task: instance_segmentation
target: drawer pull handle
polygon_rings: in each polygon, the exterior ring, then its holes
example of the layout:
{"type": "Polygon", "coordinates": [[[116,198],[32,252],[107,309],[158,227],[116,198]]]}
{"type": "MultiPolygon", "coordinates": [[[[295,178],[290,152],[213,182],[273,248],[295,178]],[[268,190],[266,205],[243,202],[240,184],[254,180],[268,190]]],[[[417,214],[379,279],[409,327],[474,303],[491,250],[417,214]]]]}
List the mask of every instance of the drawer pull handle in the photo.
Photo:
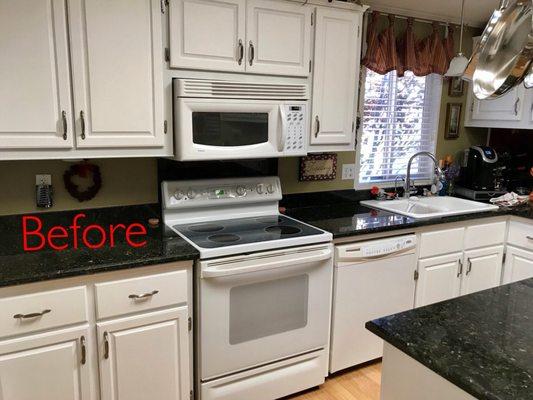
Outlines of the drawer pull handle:
{"type": "Polygon", "coordinates": [[[458,260],[458,264],[459,266],[457,274],[457,277],[460,277],[462,275],[463,271],[463,262],[462,260],[458,260]]]}
{"type": "Polygon", "coordinates": [[[525,237],[529,240],[533,240],[533,236],[527,236],[525,237]]]}
{"type": "Polygon", "coordinates": [[[25,314],[16,314],[12,317],[20,320],[25,319],[30,319],[40,317],[51,312],[51,310],[50,309],[46,309],[41,312],[25,314]]]}
{"type": "Polygon", "coordinates": [[[104,341],[104,359],[108,359],[109,357],[109,346],[108,333],[107,331],[103,333],[104,341]]]}
{"type": "Polygon", "coordinates": [[[86,364],[86,341],[84,336],[81,336],[80,340],[81,348],[81,364],[84,365],[86,364]]]}
{"type": "Polygon", "coordinates": [[[159,291],[157,290],[153,290],[155,291],[145,293],[140,295],[134,294],[132,294],[128,296],[130,299],[139,300],[150,298],[159,293],[159,291]]]}

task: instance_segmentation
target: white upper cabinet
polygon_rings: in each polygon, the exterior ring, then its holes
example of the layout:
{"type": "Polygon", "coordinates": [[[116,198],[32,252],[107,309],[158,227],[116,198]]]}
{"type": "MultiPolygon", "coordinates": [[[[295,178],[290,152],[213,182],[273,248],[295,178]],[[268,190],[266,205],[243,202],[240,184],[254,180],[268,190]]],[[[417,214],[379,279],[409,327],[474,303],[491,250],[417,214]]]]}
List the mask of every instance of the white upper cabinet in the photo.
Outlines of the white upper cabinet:
{"type": "Polygon", "coordinates": [[[170,45],[170,67],[227,71],[244,72],[245,68],[245,16],[246,0],[170,0],[169,8],[170,22],[169,28],[171,40],[170,45]]]}
{"type": "Polygon", "coordinates": [[[163,68],[164,64],[162,47],[161,12],[159,0],[69,0],[74,103],[78,147],[100,148],[129,147],[145,147],[164,146],[163,68]]]}
{"type": "Polygon", "coordinates": [[[248,0],[247,7],[246,43],[247,49],[247,71],[256,73],[276,75],[283,75],[306,76],[310,73],[309,69],[311,38],[311,22],[312,8],[295,3],[266,0],[248,0]]]}
{"type": "Polygon", "coordinates": [[[69,148],[73,146],[72,112],[71,107],[69,59],[65,2],[61,0],[0,0],[0,149],[33,148],[69,148]]]}
{"type": "Polygon", "coordinates": [[[170,22],[170,67],[191,69],[307,77],[310,73],[309,68],[311,48],[311,23],[312,7],[297,3],[275,0],[170,0],[169,8],[170,22]]]}
{"type": "Polygon", "coordinates": [[[525,88],[523,85],[519,85],[505,95],[497,99],[485,100],[479,100],[472,95],[471,110],[471,120],[485,120],[508,121],[518,121],[522,120],[523,114],[525,92],[525,88]]]}
{"type": "Polygon", "coordinates": [[[358,84],[360,53],[360,41],[361,13],[317,7],[314,65],[310,150],[313,150],[313,145],[317,146],[316,150],[340,151],[353,150],[355,142],[355,123],[356,97],[358,89],[358,84]]]}

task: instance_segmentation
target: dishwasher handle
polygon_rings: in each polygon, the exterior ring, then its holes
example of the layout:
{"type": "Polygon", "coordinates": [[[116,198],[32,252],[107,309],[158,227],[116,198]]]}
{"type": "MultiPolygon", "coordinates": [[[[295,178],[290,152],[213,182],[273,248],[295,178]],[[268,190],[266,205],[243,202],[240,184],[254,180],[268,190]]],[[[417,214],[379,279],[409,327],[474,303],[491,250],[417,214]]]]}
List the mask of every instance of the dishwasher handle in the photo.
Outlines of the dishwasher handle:
{"type": "Polygon", "coordinates": [[[307,255],[303,255],[300,253],[295,253],[280,260],[261,262],[252,265],[234,266],[235,267],[228,266],[221,268],[215,266],[201,269],[201,278],[216,278],[253,272],[257,272],[281,268],[298,266],[298,265],[314,263],[327,260],[331,258],[332,254],[331,250],[328,248],[307,255]]]}

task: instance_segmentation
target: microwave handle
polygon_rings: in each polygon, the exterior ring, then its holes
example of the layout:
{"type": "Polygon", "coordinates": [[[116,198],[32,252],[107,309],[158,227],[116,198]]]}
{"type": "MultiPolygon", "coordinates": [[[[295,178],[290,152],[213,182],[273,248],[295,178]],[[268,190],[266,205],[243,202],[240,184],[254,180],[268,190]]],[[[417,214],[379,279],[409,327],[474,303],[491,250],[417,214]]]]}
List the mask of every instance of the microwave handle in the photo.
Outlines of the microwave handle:
{"type": "Polygon", "coordinates": [[[292,256],[280,261],[267,262],[249,266],[232,268],[218,269],[216,267],[210,268],[206,268],[201,271],[201,276],[203,279],[208,278],[216,278],[247,273],[263,271],[286,267],[290,267],[303,264],[313,263],[330,259],[332,255],[332,251],[328,248],[303,257],[299,254],[295,254],[292,256]]]}
{"type": "Polygon", "coordinates": [[[287,115],[284,104],[280,104],[279,106],[279,110],[281,122],[281,130],[278,141],[278,150],[279,152],[283,152],[285,147],[286,136],[287,119],[287,115]]]}

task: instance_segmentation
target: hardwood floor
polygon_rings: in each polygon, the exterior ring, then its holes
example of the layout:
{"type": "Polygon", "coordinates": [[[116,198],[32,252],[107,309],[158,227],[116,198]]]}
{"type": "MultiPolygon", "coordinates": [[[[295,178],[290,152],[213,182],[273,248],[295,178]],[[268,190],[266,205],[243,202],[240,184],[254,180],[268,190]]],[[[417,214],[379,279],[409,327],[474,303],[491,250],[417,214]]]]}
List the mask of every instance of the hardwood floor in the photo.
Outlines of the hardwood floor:
{"type": "Polygon", "coordinates": [[[379,400],[380,391],[381,369],[381,362],[376,362],[367,365],[342,372],[329,377],[323,385],[316,389],[312,389],[294,396],[285,398],[287,400],[379,400]]]}

